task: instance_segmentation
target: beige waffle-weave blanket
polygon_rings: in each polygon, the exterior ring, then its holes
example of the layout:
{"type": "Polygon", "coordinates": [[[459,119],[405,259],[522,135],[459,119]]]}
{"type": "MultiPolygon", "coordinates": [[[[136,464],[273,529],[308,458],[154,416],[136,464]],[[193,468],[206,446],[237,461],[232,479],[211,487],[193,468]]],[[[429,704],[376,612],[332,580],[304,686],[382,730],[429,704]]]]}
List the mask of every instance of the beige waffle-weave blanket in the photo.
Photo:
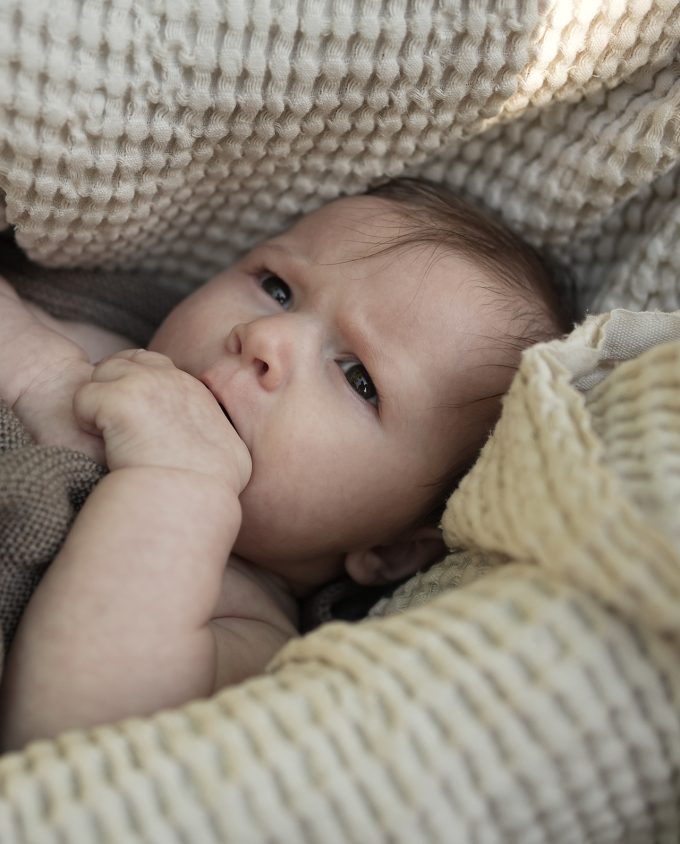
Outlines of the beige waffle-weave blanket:
{"type": "Polygon", "coordinates": [[[464,564],[456,553],[422,577],[415,599],[406,587],[391,600],[400,611],[357,624],[332,623],[283,649],[264,676],[180,710],[31,745],[25,752],[0,758],[0,842],[84,841],[311,842],[677,842],[680,819],[680,558],[677,514],[680,492],[680,338],[680,315],[614,313],[588,320],[568,338],[528,350],[506,401],[502,418],[475,468],[450,500],[443,522],[447,540],[473,549],[464,564]]]}
{"type": "MultiPolygon", "coordinates": [[[[680,354],[674,318],[618,313],[586,322],[568,341],[527,352],[498,427],[477,466],[451,500],[444,521],[447,538],[465,549],[405,587],[363,624],[331,624],[283,649],[265,676],[173,712],[60,738],[0,759],[0,842],[393,842],[676,842],[680,831],[680,595],[678,547],[680,354]]],[[[594,310],[678,308],[680,9],[672,0],[63,0],[3,0],[0,4],[0,212],[32,259],[49,264],[133,268],[193,284],[302,211],[400,172],[425,175],[460,188],[572,266],[594,310]]]]}

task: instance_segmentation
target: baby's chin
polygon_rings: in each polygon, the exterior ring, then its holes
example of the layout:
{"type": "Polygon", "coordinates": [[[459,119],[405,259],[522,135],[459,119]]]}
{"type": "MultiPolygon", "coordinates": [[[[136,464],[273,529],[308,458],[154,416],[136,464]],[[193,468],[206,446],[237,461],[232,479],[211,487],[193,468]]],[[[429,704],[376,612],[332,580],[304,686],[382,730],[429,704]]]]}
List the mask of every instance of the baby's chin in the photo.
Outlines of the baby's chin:
{"type": "Polygon", "coordinates": [[[315,542],[309,541],[306,535],[296,535],[288,528],[278,530],[273,526],[257,529],[245,520],[232,551],[241,558],[282,579],[292,593],[298,597],[302,597],[329,581],[338,577],[344,572],[345,553],[318,548],[318,535],[315,542]]]}

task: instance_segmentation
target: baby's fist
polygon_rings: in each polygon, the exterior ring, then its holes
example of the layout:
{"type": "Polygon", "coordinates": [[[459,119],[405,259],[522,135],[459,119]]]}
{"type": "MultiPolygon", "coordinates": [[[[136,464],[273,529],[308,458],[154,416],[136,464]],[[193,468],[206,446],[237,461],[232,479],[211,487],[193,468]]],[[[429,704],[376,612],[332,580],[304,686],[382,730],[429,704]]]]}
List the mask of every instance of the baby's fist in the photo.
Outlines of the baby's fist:
{"type": "Polygon", "coordinates": [[[133,467],[153,467],[181,469],[216,477],[239,495],[250,479],[252,464],[248,450],[208,389],[191,375],[176,368],[169,358],[159,353],[138,349],[120,352],[104,360],[94,367],[91,381],[80,388],[74,396],[74,410],[79,423],[86,432],[100,434],[104,439],[107,463],[111,470],[133,467]]]}

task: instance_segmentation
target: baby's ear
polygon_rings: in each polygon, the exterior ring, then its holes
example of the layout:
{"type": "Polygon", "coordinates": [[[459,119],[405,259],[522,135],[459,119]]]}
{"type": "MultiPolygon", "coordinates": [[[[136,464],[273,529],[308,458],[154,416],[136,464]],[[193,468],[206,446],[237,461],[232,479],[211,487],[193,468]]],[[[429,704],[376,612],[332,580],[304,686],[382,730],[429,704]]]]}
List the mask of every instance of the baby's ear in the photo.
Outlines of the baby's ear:
{"type": "Polygon", "coordinates": [[[447,554],[447,549],[442,539],[441,531],[432,525],[417,528],[390,544],[348,553],[345,560],[346,571],[353,580],[362,585],[377,585],[400,580],[442,558],[447,554]]]}

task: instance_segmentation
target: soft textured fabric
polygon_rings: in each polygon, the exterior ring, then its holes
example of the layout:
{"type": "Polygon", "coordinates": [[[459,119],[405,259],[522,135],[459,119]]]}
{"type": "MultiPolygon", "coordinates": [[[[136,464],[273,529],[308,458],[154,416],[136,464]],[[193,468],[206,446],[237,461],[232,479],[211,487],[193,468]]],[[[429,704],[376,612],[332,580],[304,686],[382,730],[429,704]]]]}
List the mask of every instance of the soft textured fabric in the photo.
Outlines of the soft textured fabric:
{"type": "MultiPolygon", "coordinates": [[[[322,842],[452,842],[636,844],[678,841],[680,826],[680,665],[677,531],[679,342],[655,325],[656,346],[641,341],[654,318],[618,315],[590,320],[568,340],[528,352],[483,457],[449,502],[443,525],[450,542],[463,546],[447,562],[401,588],[363,624],[329,624],[285,647],[263,676],[178,710],[45,742],[0,759],[0,841],[322,842]]],[[[404,171],[459,187],[571,266],[592,310],[677,308],[678,294],[680,8],[674,0],[222,0],[6,0],[0,6],[0,214],[32,258],[51,264],[142,269],[176,281],[197,282],[301,211],[404,171]]]]}
{"type": "Polygon", "coordinates": [[[89,322],[130,339],[131,343],[145,346],[160,323],[182,297],[182,293],[171,285],[165,284],[151,273],[124,271],[90,271],[79,269],[47,269],[28,260],[11,238],[0,238],[0,273],[15,289],[22,298],[39,305],[56,318],[89,322]]]}
{"type": "MultiPolygon", "coordinates": [[[[680,560],[677,541],[680,445],[680,341],[661,343],[628,360],[619,329],[627,322],[637,351],[639,334],[629,314],[620,311],[590,320],[567,339],[529,350],[504,404],[502,418],[473,470],[450,500],[443,522],[448,542],[469,545],[483,576],[472,565],[454,590],[446,571],[428,573],[430,600],[358,624],[332,623],[282,649],[264,676],[178,710],[31,745],[24,753],[0,758],[0,840],[49,841],[55,833],[74,841],[400,841],[673,842],[680,828],[680,560]],[[572,383],[608,346],[609,326],[623,354],[606,378],[585,393],[572,383]],[[630,439],[638,445],[631,461],[630,439]]],[[[456,553],[448,563],[467,569],[456,553]]]]}
{"type": "Polygon", "coordinates": [[[0,642],[0,676],[4,656],[13,636],[21,614],[41,576],[60,548],[77,512],[105,470],[86,455],[65,448],[37,446],[21,423],[4,401],[0,400],[0,642]]]}
{"type": "Polygon", "coordinates": [[[679,236],[678,172],[680,85],[676,65],[680,10],[674,0],[313,0],[298,3],[291,0],[5,0],[0,5],[0,191],[5,193],[2,213],[30,257],[47,264],[139,268],[194,282],[208,277],[257,240],[279,230],[296,215],[334,197],[402,173],[425,175],[463,190],[573,267],[585,292],[602,311],[623,303],[637,308],[678,308],[676,243],[679,236]]]}

